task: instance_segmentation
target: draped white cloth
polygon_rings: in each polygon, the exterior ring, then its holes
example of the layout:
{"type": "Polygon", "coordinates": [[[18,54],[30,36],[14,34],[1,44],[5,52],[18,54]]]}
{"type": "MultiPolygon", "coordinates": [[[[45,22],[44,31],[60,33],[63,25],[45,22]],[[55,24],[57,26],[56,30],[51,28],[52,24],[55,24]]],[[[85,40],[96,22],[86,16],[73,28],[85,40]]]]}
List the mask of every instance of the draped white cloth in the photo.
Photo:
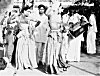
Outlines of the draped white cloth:
{"type": "Polygon", "coordinates": [[[81,49],[81,42],[83,39],[83,34],[82,34],[77,37],[71,40],[70,39],[69,45],[69,49],[67,55],[67,60],[70,61],[80,61],[80,57],[81,49]]]}
{"type": "Polygon", "coordinates": [[[34,37],[32,38],[29,37],[28,26],[28,24],[21,24],[21,27],[22,29],[17,36],[18,38],[17,46],[16,51],[16,68],[18,69],[22,69],[30,67],[31,68],[37,68],[36,55],[35,45],[35,41],[34,37]]]}
{"type": "Polygon", "coordinates": [[[88,28],[87,41],[87,53],[93,54],[96,53],[96,40],[95,42],[96,38],[96,35],[97,29],[95,15],[93,14],[92,13],[89,19],[89,21],[92,26],[89,26],[88,28]]]}
{"type": "Polygon", "coordinates": [[[53,31],[52,31],[49,36],[48,39],[47,43],[44,50],[43,57],[42,61],[45,63],[47,64],[45,65],[50,65],[51,74],[52,73],[54,73],[54,68],[53,70],[52,64],[54,66],[56,71],[58,71],[58,70],[57,66],[58,68],[57,62],[60,48],[60,44],[57,39],[57,32],[53,31]]]}

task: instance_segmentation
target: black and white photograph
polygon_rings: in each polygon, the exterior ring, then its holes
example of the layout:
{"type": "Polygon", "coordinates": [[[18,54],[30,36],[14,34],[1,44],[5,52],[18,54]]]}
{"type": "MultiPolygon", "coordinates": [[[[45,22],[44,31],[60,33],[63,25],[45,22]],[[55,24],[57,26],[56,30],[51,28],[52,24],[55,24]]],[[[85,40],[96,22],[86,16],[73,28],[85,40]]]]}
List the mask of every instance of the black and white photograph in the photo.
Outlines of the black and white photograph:
{"type": "Polygon", "coordinates": [[[100,0],[0,0],[0,76],[100,76],[100,0]]]}

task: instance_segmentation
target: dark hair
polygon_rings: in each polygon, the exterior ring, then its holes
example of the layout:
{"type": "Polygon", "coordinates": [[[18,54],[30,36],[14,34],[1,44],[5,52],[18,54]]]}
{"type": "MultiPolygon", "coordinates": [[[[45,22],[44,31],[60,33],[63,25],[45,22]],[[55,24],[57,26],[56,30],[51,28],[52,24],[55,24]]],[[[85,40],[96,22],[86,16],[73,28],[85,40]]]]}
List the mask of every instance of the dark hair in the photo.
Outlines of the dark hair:
{"type": "Polygon", "coordinates": [[[9,12],[9,16],[11,16],[11,12],[9,12]]]}
{"type": "Polygon", "coordinates": [[[31,8],[28,6],[25,7],[23,7],[21,11],[23,13],[25,13],[23,12],[27,10],[31,8]]]}
{"type": "Polygon", "coordinates": [[[42,4],[41,3],[38,7],[39,10],[42,6],[45,10],[47,8],[42,4]]]}
{"type": "Polygon", "coordinates": [[[41,3],[38,7],[39,10],[42,6],[44,8],[44,12],[46,12],[47,8],[47,7],[42,4],[41,3]]]}
{"type": "Polygon", "coordinates": [[[13,8],[21,8],[17,5],[14,5],[13,8]]]}
{"type": "Polygon", "coordinates": [[[92,14],[94,14],[96,10],[95,10],[94,6],[93,8],[92,6],[90,10],[92,14]]]}

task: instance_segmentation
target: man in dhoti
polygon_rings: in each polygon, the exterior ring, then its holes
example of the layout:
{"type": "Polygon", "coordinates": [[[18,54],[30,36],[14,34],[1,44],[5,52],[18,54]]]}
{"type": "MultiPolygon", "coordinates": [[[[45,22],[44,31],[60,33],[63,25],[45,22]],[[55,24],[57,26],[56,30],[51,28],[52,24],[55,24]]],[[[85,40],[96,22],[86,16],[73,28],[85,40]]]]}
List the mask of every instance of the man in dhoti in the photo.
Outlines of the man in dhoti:
{"type": "Polygon", "coordinates": [[[89,23],[93,26],[89,26],[88,28],[87,39],[87,53],[90,54],[95,54],[96,52],[96,32],[97,32],[96,19],[94,13],[94,11],[92,11],[89,19],[89,23]]]}
{"type": "Polygon", "coordinates": [[[46,53],[45,58],[43,58],[47,60],[45,61],[46,65],[46,72],[49,73],[48,68],[50,67],[49,71],[50,70],[51,70],[51,74],[55,73],[58,74],[59,72],[57,63],[60,46],[60,44],[58,40],[58,39],[60,36],[61,35],[60,30],[61,16],[62,15],[58,14],[58,10],[59,4],[56,3],[54,4],[49,8],[48,9],[46,13],[50,18],[49,22],[50,24],[50,32],[49,32],[47,44],[45,49],[46,53]]]}
{"type": "MultiPolygon", "coordinates": [[[[68,50],[69,48],[67,55],[67,60],[70,61],[80,61],[80,57],[81,47],[81,42],[83,39],[83,33],[81,34],[77,37],[73,37],[73,39],[71,38],[69,38],[69,47],[68,50]]],[[[81,17],[78,13],[74,13],[75,10],[72,10],[72,16],[70,17],[69,24],[72,23],[72,27],[78,28],[76,27],[78,26],[79,28],[79,25],[81,17]]]]}

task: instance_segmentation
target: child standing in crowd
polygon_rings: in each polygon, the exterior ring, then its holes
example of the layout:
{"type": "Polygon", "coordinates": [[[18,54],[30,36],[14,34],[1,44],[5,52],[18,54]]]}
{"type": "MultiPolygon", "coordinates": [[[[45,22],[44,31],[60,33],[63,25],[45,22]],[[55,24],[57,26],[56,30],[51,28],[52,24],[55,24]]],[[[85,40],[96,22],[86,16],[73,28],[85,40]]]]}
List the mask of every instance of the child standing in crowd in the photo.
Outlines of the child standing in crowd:
{"type": "Polygon", "coordinates": [[[45,47],[46,41],[47,43],[47,38],[49,30],[50,29],[48,23],[48,18],[45,14],[46,8],[44,5],[39,5],[38,8],[39,11],[36,18],[37,21],[40,22],[38,26],[36,28],[37,35],[36,33],[35,38],[36,44],[37,58],[37,62],[39,68],[41,64],[42,65],[43,52],[45,47]]]}

